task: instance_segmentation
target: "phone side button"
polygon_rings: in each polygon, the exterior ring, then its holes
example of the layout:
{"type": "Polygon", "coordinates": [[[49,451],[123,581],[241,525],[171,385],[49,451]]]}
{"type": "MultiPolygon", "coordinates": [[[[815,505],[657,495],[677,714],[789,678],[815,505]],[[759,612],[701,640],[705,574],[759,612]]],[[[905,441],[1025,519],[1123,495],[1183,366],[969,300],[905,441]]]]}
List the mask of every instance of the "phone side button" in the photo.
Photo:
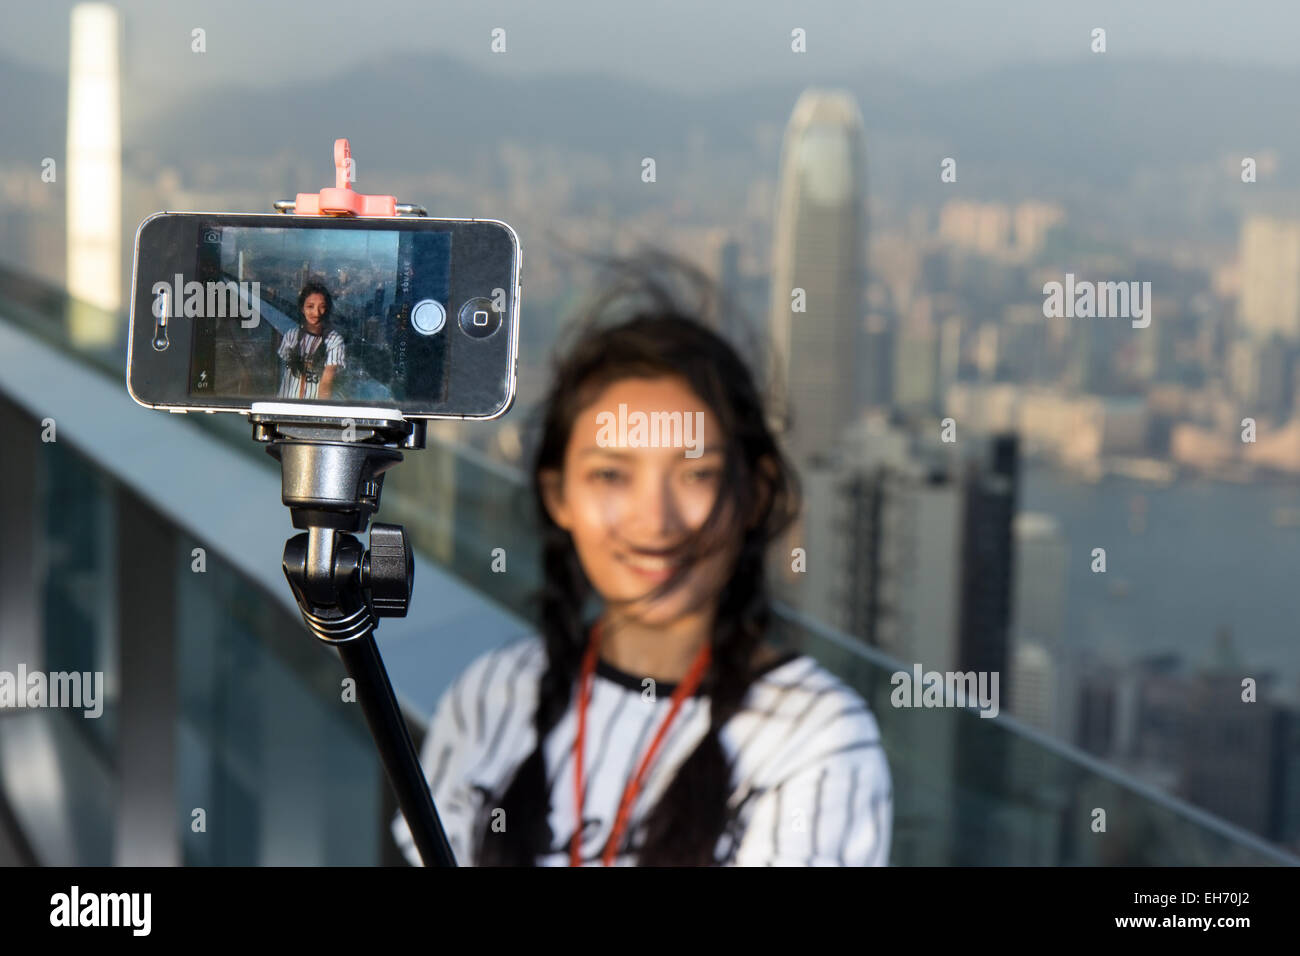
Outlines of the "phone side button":
{"type": "Polygon", "coordinates": [[[168,411],[173,414],[187,414],[189,410],[185,409],[169,408],[168,411]]]}

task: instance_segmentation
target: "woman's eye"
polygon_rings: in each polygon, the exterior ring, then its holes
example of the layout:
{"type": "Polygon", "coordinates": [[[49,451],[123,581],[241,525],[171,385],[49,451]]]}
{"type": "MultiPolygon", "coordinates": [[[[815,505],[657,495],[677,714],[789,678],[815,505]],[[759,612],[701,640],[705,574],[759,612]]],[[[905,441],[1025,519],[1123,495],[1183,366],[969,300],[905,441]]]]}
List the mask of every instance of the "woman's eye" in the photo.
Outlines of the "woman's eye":
{"type": "Polygon", "coordinates": [[[616,484],[621,482],[624,476],[615,469],[606,468],[594,470],[590,476],[603,483],[616,484]]]}
{"type": "Polygon", "coordinates": [[[714,468],[693,469],[685,474],[688,481],[693,482],[711,481],[718,477],[720,473],[718,469],[714,468]]]}

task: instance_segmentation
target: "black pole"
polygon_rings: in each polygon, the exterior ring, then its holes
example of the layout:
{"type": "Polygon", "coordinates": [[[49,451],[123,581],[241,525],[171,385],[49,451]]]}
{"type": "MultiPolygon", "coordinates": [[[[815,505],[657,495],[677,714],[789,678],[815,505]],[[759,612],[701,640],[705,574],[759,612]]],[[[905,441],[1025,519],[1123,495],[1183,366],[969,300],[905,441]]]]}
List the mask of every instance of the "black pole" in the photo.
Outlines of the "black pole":
{"type": "Polygon", "coordinates": [[[455,857],[439,819],[408,728],[394,695],[373,634],[369,633],[363,637],[337,644],[339,653],[349,674],[356,682],[357,697],[380,754],[388,778],[425,866],[456,866],[455,857]]]}

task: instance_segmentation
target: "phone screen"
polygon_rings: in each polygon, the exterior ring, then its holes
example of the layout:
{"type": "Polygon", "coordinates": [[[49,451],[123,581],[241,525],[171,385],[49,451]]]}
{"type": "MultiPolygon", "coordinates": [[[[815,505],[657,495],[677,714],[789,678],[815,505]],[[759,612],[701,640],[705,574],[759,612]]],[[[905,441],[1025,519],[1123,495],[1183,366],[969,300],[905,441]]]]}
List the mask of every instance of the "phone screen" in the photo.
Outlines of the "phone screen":
{"type": "Polygon", "coordinates": [[[195,322],[189,362],[189,396],[197,404],[214,397],[253,401],[284,399],[435,405],[447,400],[447,334],[440,334],[449,311],[452,232],[251,227],[203,221],[198,231],[198,288],[178,289],[171,298],[178,312],[195,322]]]}

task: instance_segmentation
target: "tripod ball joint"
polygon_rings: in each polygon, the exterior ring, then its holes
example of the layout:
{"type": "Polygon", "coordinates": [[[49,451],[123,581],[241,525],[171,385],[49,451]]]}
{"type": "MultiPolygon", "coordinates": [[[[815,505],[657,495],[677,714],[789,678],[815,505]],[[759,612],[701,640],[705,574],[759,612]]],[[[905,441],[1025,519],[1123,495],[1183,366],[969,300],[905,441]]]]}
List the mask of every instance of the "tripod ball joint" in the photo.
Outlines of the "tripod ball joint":
{"type": "Polygon", "coordinates": [[[403,617],[407,614],[413,586],[414,568],[413,555],[406,532],[403,526],[376,522],[371,525],[368,550],[363,559],[360,574],[360,585],[368,590],[376,617],[403,617]]]}

